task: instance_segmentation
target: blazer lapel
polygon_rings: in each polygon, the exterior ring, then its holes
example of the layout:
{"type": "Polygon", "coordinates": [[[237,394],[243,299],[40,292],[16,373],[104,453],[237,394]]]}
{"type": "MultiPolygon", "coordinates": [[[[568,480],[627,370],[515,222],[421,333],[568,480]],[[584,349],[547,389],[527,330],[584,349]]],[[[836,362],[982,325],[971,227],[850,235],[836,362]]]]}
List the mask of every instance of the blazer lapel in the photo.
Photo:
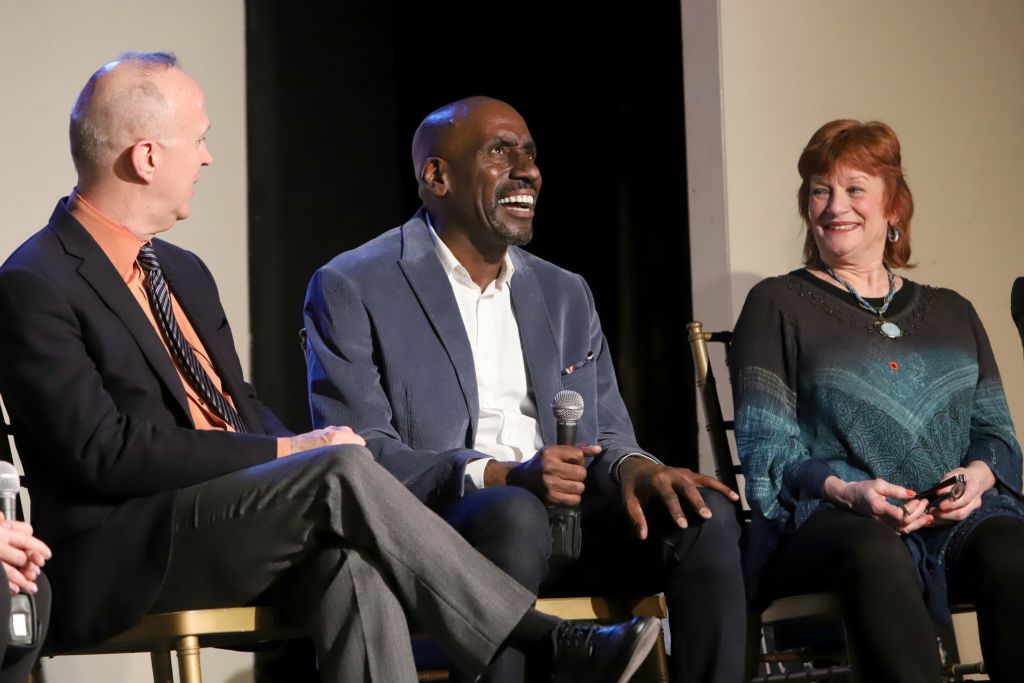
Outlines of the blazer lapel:
{"type": "Polygon", "coordinates": [[[402,227],[403,244],[401,260],[399,264],[418,300],[446,351],[458,379],[470,418],[469,444],[474,441],[479,413],[479,405],[472,351],[458,307],[449,282],[435,251],[421,211],[402,227]]]}
{"type": "Polygon", "coordinates": [[[78,270],[80,275],[122,322],[134,339],[156,375],[163,381],[189,421],[191,417],[183,385],[171,358],[156,331],[107,257],[96,243],[66,209],[61,203],[51,219],[51,225],[69,254],[81,260],[78,270]]]}
{"type": "Polygon", "coordinates": [[[513,247],[510,251],[515,269],[510,285],[513,308],[517,322],[528,376],[534,396],[544,444],[554,444],[556,439],[556,423],[550,406],[555,393],[561,388],[559,363],[560,355],[547,312],[548,308],[540,285],[533,272],[513,247]]]}

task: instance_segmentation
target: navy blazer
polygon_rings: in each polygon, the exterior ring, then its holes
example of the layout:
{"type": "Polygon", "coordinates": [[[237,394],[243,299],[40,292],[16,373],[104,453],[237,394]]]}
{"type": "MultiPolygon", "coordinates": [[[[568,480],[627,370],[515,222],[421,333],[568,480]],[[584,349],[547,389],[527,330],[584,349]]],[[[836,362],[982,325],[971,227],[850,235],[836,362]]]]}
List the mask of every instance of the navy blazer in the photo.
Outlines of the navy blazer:
{"type": "MultiPolygon", "coordinates": [[[[352,251],[337,256],[312,277],[304,311],[308,340],[307,362],[313,425],[349,425],[362,435],[380,463],[432,508],[461,493],[466,462],[483,456],[473,449],[479,410],[472,351],[449,280],[437,256],[421,209],[412,219],[352,251]]],[[[629,416],[618,390],[614,369],[591,293],[584,279],[515,247],[509,249],[516,270],[509,284],[531,390],[535,398],[544,443],[556,443],[556,423],[549,406],[556,391],[565,388],[580,392],[586,408],[578,429],[577,442],[599,444],[604,450],[590,465],[589,486],[612,487],[611,468],[626,453],[645,453],[637,446],[629,416]]]]}
{"type": "Polygon", "coordinates": [[[203,343],[225,388],[254,434],[194,430],[181,381],[160,337],[105,254],[66,208],[66,198],[58,203],[48,225],[21,245],[0,269],[0,393],[5,399],[32,496],[32,521],[37,535],[50,545],[55,555],[45,568],[53,588],[54,606],[48,648],[67,649],[100,640],[130,625],[146,612],[158,594],[169,559],[173,502],[176,490],[276,458],[276,440],[266,434],[287,434],[285,427],[256,399],[254,389],[244,381],[230,330],[212,276],[196,255],[161,240],[152,240],[167,281],[203,343]]]}

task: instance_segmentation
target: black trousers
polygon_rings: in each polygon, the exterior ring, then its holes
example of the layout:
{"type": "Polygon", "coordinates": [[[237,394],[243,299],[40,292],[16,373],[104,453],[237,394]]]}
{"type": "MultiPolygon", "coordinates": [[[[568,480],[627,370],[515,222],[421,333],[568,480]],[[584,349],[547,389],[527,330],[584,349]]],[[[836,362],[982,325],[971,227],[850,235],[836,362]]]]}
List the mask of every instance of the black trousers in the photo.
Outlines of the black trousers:
{"type": "MultiPolygon", "coordinates": [[[[665,591],[668,606],[675,679],[681,683],[736,683],[743,678],[746,603],[740,562],[739,527],[732,503],[716,492],[700,490],[714,517],[680,531],[657,502],[647,512],[650,532],[648,540],[638,541],[618,496],[587,490],[582,500],[582,553],[575,563],[550,561],[552,542],[547,510],[538,498],[527,490],[514,487],[499,487],[471,492],[441,513],[471,545],[533,593],[547,598],[584,595],[635,596],[665,591]]],[[[494,683],[519,683],[523,682],[523,657],[508,650],[493,661],[482,680],[494,683]]]]}
{"type": "MultiPolygon", "coordinates": [[[[758,601],[808,592],[831,591],[841,595],[856,666],[862,681],[878,681],[935,683],[940,680],[940,664],[934,625],[918,586],[917,571],[905,545],[897,534],[880,522],[845,511],[824,510],[813,515],[798,530],[784,539],[762,571],[758,601]]],[[[1024,681],[1024,523],[1015,518],[997,517],[982,522],[974,529],[947,572],[951,602],[969,602],[976,606],[983,653],[992,681],[1024,681]]]]}
{"type": "Polygon", "coordinates": [[[33,648],[18,648],[8,647],[11,603],[11,595],[5,581],[0,591],[0,683],[27,683],[32,669],[36,661],[45,638],[48,625],[51,601],[50,586],[44,574],[35,581],[39,589],[35,596],[37,618],[39,625],[39,635],[33,648]]]}

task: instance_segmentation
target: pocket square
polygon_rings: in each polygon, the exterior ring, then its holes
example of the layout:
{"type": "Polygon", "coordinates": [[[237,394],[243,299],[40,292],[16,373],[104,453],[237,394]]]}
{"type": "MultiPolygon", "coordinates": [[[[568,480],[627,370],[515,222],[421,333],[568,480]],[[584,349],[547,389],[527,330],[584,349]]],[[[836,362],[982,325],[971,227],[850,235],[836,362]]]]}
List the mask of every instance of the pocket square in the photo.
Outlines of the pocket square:
{"type": "Polygon", "coordinates": [[[592,351],[590,351],[585,358],[565,368],[561,373],[562,376],[569,375],[580,369],[593,361],[594,355],[592,351]]]}

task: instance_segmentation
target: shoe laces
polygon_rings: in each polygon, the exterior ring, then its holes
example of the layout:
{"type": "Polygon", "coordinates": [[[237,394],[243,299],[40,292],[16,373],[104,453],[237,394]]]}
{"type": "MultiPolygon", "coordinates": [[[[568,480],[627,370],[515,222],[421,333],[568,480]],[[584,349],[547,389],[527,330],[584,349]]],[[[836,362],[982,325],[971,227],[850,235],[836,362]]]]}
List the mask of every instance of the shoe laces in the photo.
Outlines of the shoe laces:
{"type": "Polygon", "coordinates": [[[573,648],[583,648],[589,656],[593,651],[593,645],[591,639],[600,626],[592,623],[575,623],[566,621],[558,625],[557,630],[557,636],[558,640],[573,648]]]}

